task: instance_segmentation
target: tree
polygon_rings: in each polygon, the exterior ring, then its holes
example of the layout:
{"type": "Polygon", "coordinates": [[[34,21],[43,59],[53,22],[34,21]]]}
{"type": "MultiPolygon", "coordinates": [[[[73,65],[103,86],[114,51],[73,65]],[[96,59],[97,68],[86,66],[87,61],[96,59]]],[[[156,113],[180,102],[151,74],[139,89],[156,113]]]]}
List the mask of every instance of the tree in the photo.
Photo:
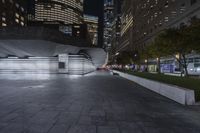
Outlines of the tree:
{"type": "Polygon", "coordinates": [[[165,30],[165,32],[160,35],[160,37],[164,47],[165,47],[165,54],[168,54],[174,56],[179,63],[181,67],[181,71],[182,70],[184,69],[186,77],[187,75],[188,77],[188,69],[187,71],[188,65],[186,55],[190,53],[195,50],[195,51],[199,51],[199,43],[200,45],[199,38],[199,29],[200,24],[196,22],[193,22],[191,25],[187,26],[188,25],[183,25],[179,28],[173,28],[165,30]],[[175,56],[178,55],[180,56],[175,56]]]}
{"type": "Polygon", "coordinates": [[[151,59],[152,57],[151,51],[150,53],[151,47],[150,46],[146,46],[145,48],[139,51],[140,61],[140,65],[142,61],[142,63],[145,61],[147,69],[148,72],[149,61],[150,57],[151,59]]]}
{"type": "Polygon", "coordinates": [[[193,19],[191,20],[191,24],[192,25],[188,26],[187,31],[187,33],[186,33],[190,40],[189,40],[192,44],[194,47],[194,49],[193,50],[197,52],[200,52],[200,19],[193,19]]]}
{"type": "Polygon", "coordinates": [[[167,29],[160,33],[153,41],[150,45],[141,51],[140,50],[140,55],[142,60],[147,60],[147,67],[148,65],[148,60],[150,57],[157,58],[158,60],[158,72],[160,72],[160,58],[164,56],[173,56],[179,63],[181,69],[181,73],[184,69],[185,73],[185,75],[188,76],[188,72],[187,67],[188,69],[188,64],[186,56],[193,51],[199,52],[200,54],[200,19],[194,19],[196,20],[192,20],[190,25],[183,25],[178,28],[173,28],[167,29]]]}
{"type": "Polygon", "coordinates": [[[149,52],[152,57],[157,59],[158,74],[159,72],[160,74],[160,58],[164,56],[166,56],[165,45],[164,41],[161,35],[158,35],[152,42],[149,47],[149,52]]]}
{"type": "Polygon", "coordinates": [[[130,64],[134,61],[132,61],[131,53],[129,52],[123,51],[125,52],[121,52],[118,56],[116,60],[117,62],[117,64],[124,65],[122,66],[129,64],[130,64]]]}

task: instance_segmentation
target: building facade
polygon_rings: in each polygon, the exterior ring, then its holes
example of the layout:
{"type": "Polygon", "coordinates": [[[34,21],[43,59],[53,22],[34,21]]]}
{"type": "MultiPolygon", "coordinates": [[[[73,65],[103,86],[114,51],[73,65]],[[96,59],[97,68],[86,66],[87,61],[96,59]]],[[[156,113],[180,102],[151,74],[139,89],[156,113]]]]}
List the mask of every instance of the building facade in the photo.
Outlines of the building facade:
{"type": "Polygon", "coordinates": [[[83,6],[84,0],[29,0],[28,3],[29,8],[28,9],[28,26],[40,26],[44,27],[58,30],[65,34],[67,36],[83,38],[84,39],[88,37],[87,28],[87,26],[82,22],[84,22],[83,17],[83,6]]]}
{"type": "Polygon", "coordinates": [[[45,0],[35,0],[35,16],[34,20],[36,21],[49,22],[51,23],[56,22],[63,24],[82,24],[83,20],[83,0],[53,0],[49,1],[45,0]]]}
{"type": "Polygon", "coordinates": [[[87,26],[87,28],[90,38],[92,42],[93,47],[94,46],[97,46],[98,44],[98,17],[89,15],[84,15],[84,22],[87,26]]]}
{"type": "Polygon", "coordinates": [[[0,27],[3,26],[25,26],[26,24],[26,8],[25,10],[26,3],[21,0],[1,0],[0,3],[0,27]]]}
{"type": "Polygon", "coordinates": [[[120,46],[119,44],[118,51],[128,50],[127,49],[134,51],[140,49],[142,49],[152,41],[155,36],[156,36],[162,31],[167,28],[176,27],[178,27],[184,24],[189,24],[190,20],[194,18],[200,18],[200,1],[198,0],[147,0],[143,1],[139,0],[125,0],[123,3],[122,10],[122,14],[121,19],[122,17],[121,39],[120,46]]]}
{"type": "Polygon", "coordinates": [[[127,49],[130,50],[131,48],[131,46],[133,38],[133,11],[134,9],[133,4],[133,0],[124,0],[122,4],[121,11],[122,9],[121,13],[122,11],[121,18],[121,34],[120,32],[121,38],[119,44],[117,47],[117,52],[122,51],[127,49]]]}
{"type": "Polygon", "coordinates": [[[121,4],[123,0],[114,0],[114,18],[111,24],[112,25],[111,40],[111,50],[109,52],[109,59],[110,57],[109,61],[113,60],[114,57],[117,52],[116,50],[117,50],[116,48],[118,47],[120,43],[120,39],[121,35],[120,36],[121,26],[121,4]]]}
{"type": "Polygon", "coordinates": [[[133,43],[135,44],[135,48],[143,48],[151,42],[153,38],[157,35],[163,30],[167,28],[176,27],[178,27],[184,24],[188,24],[189,23],[191,19],[195,18],[200,17],[200,1],[196,0],[167,0],[169,1],[164,0],[160,0],[142,2],[138,0],[139,1],[135,1],[134,5],[135,5],[139,2],[141,3],[140,4],[134,7],[138,10],[136,10],[133,15],[136,19],[135,21],[135,25],[133,30],[133,34],[134,38],[133,43]]]}
{"type": "Polygon", "coordinates": [[[112,22],[114,18],[114,0],[104,0],[104,49],[105,47],[106,51],[109,51],[111,48],[111,42],[112,26],[112,22]]]}

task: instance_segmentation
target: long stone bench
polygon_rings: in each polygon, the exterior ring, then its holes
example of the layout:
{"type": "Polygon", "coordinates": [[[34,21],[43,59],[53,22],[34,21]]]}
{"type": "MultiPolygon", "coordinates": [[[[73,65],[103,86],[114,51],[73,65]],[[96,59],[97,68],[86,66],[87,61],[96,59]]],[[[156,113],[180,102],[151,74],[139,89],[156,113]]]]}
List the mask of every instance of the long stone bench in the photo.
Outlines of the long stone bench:
{"type": "Polygon", "coordinates": [[[179,103],[185,105],[194,105],[195,103],[195,94],[193,90],[191,90],[184,88],[176,86],[163,83],[147,79],[138,77],[133,75],[128,74],[114,70],[113,69],[113,73],[117,74],[122,77],[135,82],[136,83],[148,89],[166,97],[179,103]]]}

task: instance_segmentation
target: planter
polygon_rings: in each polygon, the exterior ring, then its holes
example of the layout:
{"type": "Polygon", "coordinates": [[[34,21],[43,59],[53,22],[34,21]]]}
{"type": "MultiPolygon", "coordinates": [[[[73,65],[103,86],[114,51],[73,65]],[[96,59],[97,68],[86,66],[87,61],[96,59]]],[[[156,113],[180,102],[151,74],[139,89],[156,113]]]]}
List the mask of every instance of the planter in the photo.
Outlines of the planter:
{"type": "Polygon", "coordinates": [[[159,94],[177,102],[184,105],[194,105],[195,103],[195,94],[193,90],[188,89],[176,86],[163,83],[147,79],[138,77],[133,75],[128,74],[114,70],[113,69],[113,73],[117,73],[120,76],[124,78],[132,81],[146,88],[159,94]]]}

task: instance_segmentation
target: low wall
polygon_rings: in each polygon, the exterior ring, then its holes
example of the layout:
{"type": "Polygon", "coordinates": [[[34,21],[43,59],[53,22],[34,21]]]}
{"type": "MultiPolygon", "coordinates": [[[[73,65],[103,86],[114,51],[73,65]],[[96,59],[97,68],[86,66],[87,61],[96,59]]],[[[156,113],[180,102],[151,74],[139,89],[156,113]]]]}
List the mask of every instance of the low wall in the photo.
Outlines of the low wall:
{"type": "Polygon", "coordinates": [[[113,69],[113,73],[117,73],[118,74],[122,77],[135,82],[140,85],[148,89],[166,97],[179,103],[185,105],[194,105],[195,103],[195,95],[193,90],[191,90],[183,88],[180,87],[167,84],[155,81],[142,78],[132,75],[121,72],[114,70],[113,69]]]}
{"type": "Polygon", "coordinates": [[[0,59],[0,73],[28,73],[26,72],[33,73],[57,73],[58,71],[58,60],[57,58],[43,57],[37,58],[32,57],[34,58],[29,57],[31,58],[25,59],[10,58],[4,59],[0,59]]]}
{"type": "Polygon", "coordinates": [[[14,57],[4,58],[0,58],[0,73],[54,73],[78,75],[83,75],[92,72],[96,70],[96,68],[93,63],[92,60],[88,59],[81,55],[70,55],[63,59],[64,61],[61,60],[57,57],[31,57],[24,59],[22,59],[14,57]],[[60,62],[64,62],[64,68],[59,68],[59,64],[60,62]]]}

